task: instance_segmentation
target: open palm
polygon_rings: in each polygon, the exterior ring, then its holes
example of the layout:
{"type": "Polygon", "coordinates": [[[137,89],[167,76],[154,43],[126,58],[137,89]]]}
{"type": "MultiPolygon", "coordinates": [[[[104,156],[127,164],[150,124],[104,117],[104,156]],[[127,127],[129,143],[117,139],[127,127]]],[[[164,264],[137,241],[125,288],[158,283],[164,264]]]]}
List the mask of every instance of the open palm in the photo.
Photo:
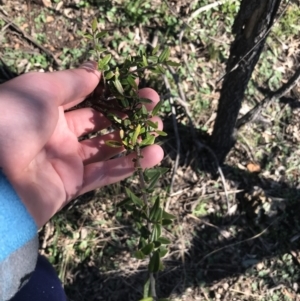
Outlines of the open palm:
{"type": "MultiPolygon", "coordinates": [[[[0,165],[39,227],[42,226],[61,208],[73,198],[83,193],[121,180],[131,175],[134,171],[134,166],[132,161],[134,154],[108,160],[124,150],[121,148],[111,148],[104,143],[107,139],[119,140],[119,133],[115,132],[79,142],[77,137],[106,128],[110,125],[109,120],[100,113],[90,108],[86,108],[65,112],[85,99],[95,88],[99,81],[100,74],[94,70],[94,64],[90,62],[81,68],[51,73],[29,73],[16,78],[0,86],[0,165]]],[[[144,149],[142,163],[144,168],[151,167],[160,162],[163,156],[162,150],[157,144],[144,149]]],[[[142,97],[150,99],[154,102],[147,108],[151,110],[160,99],[154,90],[146,88],[139,91],[142,97]]],[[[157,120],[161,127],[161,121],[157,120]]]]}

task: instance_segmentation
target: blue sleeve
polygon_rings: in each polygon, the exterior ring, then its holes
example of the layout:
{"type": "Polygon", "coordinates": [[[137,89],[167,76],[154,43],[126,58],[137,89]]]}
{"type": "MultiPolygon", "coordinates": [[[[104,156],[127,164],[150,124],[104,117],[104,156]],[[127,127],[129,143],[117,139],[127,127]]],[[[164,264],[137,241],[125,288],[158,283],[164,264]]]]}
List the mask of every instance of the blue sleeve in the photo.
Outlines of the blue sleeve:
{"type": "Polygon", "coordinates": [[[26,284],[35,268],[38,254],[38,247],[37,226],[31,216],[6,178],[0,169],[0,300],[6,301],[12,298],[20,288],[26,284]]]}

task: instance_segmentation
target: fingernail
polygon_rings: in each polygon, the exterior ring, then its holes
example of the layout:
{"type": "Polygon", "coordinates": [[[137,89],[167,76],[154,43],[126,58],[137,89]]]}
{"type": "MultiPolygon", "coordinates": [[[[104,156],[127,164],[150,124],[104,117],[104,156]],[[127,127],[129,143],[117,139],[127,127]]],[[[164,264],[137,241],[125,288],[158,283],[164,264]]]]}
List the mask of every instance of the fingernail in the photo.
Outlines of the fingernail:
{"type": "Polygon", "coordinates": [[[88,70],[93,71],[97,69],[97,63],[93,61],[86,61],[88,62],[83,62],[85,63],[81,64],[79,68],[83,68],[88,70]]]}

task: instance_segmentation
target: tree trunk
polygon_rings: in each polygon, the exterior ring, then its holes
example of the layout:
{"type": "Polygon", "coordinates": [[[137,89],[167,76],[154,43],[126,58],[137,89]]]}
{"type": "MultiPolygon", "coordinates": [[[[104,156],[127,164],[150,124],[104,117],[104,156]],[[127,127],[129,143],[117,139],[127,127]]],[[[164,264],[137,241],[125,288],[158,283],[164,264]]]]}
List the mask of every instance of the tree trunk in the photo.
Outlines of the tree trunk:
{"type": "Polygon", "coordinates": [[[234,41],[231,46],[229,59],[227,63],[226,74],[223,83],[217,113],[216,119],[211,139],[211,147],[215,152],[220,164],[224,161],[227,155],[235,142],[234,132],[237,119],[246,88],[254,68],[263,49],[267,36],[272,25],[280,4],[282,0],[242,0],[240,8],[234,23],[232,31],[236,36],[234,41]]]}

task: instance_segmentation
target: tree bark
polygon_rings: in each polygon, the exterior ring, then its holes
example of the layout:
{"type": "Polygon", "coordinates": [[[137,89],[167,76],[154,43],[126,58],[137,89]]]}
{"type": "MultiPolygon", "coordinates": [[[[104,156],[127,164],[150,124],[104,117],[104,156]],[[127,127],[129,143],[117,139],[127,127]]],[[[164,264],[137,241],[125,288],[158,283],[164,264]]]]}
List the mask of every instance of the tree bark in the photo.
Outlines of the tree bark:
{"type": "Polygon", "coordinates": [[[215,152],[220,164],[222,164],[230,150],[233,146],[235,142],[234,131],[239,112],[246,88],[256,64],[263,49],[267,36],[272,25],[280,4],[282,0],[242,0],[240,8],[234,23],[232,31],[236,36],[234,41],[231,46],[229,59],[227,63],[226,72],[223,83],[217,111],[217,115],[211,139],[211,147],[215,152]]]}

